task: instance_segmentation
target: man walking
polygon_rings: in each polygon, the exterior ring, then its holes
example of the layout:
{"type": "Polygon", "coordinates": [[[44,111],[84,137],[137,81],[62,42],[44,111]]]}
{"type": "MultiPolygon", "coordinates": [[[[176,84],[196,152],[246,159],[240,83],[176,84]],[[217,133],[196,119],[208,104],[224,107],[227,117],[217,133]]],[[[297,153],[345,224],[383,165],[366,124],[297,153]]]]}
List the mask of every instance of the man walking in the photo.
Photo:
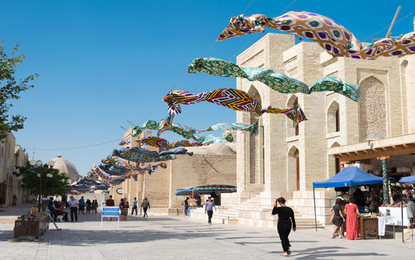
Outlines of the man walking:
{"type": "Polygon", "coordinates": [[[133,205],[131,214],[132,216],[135,210],[136,214],[137,216],[137,201],[135,196],[134,198],[133,205]]]}
{"type": "Polygon", "coordinates": [[[115,206],[115,203],[113,199],[112,198],[112,194],[111,196],[110,194],[109,199],[106,200],[106,206],[115,206]]]}
{"type": "MultiPolygon", "coordinates": [[[[107,199],[105,204],[107,205],[105,206],[115,206],[115,203],[113,199],[112,200],[112,195],[109,195],[109,199],[107,199]]],[[[109,220],[112,221],[112,219],[110,216],[109,220]]]]}
{"type": "Polygon", "coordinates": [[[78,208],[77,207],[79,204],[78,200],[74,199],[74,197],[72,196],[70,196],[70,201],[68,203],[70,208],[71,218],[71,222],[74,222],[74,219],[76,223],[77,221],[77,212],[78,208]]]}
{"type": "Polygon", "coordinates": [[[208,197],[208,200],[205,205],[205,215],[207,212],[208,217],[208,221],[209,225],[211,225],[211,221],[213,214],[213,209],[214,207],[216,212],[217,209],[214,202],[212,201],[211,197],[208,197]]]}
{"type": "Polygon", "coordinates": [[[150,204],[146,196],[143,200],[141,207],[143,208],[144,213],[143,217],[146,217],[147,216],[148,218],[147,209],[150,209],[150,204]]]}

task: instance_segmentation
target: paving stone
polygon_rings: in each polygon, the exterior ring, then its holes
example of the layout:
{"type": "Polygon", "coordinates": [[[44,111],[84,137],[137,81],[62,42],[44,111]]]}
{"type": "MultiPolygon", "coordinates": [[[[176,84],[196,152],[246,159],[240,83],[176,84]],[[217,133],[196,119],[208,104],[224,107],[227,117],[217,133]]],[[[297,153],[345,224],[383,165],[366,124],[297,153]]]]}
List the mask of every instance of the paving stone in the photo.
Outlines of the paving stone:
{"type": "MultiPolygon", "coordinates": [[[[8,242],[7,238],[13,233],[8,230],[13,227],[6,224],[0,225],[0,248],[4,249],[0,253],[0,259],[47,259],[51,260],[86,259],[92,260],[105,259],[200,259],[276,259],[281,258],[282,249],[278,235],[275,229],[253,227],[240,225],[225,225],[219,224],[207,225],[204,220],[176,217],[154,217],[147,219],[136,217],[130,217],[129,221],[120,223],[119,227],[113,223],[105,223],[102,229],[99,219],[99,215],[80,216],[81,221],[74,223],[58,223],[62,231],[49,231],[45,234],[43,242],[8,242]]],[[[415,247],[415,243],[407,242],[403,244],[400,240],[388,239],[373,239],[353,241],[336,239],[330,239],[330,232],[321,230],[317,232],[313,230],[300,230],[290,234],[293,255],[289,258],[296,259],[349,259],[353,258],[362,259],[412,259],[411,255],[415,247]]]]}

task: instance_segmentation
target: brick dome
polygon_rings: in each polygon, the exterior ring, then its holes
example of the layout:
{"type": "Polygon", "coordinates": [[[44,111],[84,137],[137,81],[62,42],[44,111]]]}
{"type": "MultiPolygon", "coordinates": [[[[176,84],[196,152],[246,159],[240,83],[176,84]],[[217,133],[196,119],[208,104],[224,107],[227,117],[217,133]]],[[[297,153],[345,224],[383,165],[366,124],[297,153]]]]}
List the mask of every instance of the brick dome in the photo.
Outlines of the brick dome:
{"type": "Polygon", "coordinates": [[[69,183],[71,183],[76,181],[81,177],[73,164],[67,160],[62,158],[60,154],[58,154],[56,158],[52,159],[55,163],[53,166],[54,169],[58,169],[61,173],[63,172],[67,173],[66,174],[70,179],[69,183]]]}

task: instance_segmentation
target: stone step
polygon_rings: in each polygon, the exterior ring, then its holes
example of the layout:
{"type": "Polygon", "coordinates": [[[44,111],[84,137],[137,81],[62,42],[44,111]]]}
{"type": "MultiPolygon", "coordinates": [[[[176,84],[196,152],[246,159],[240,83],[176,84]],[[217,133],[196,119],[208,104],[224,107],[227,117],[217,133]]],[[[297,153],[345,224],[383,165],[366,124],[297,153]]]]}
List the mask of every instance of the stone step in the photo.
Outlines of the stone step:
{"type": "Polygon", "coordinates": [[[241,204],[248,204],[261,203],[261,199],[256,199],[258,200],[254,199],[256,200],[249,199],[249,200],[242,201],[241,204]]]}
{"type": "Polygon", "coordinates": [[[237,212],[228,212],[226,211],[222,212],[218,211],[217,215],[218,214],[229,216],[233,216],[236,217],[237,216],[237,212]]]}

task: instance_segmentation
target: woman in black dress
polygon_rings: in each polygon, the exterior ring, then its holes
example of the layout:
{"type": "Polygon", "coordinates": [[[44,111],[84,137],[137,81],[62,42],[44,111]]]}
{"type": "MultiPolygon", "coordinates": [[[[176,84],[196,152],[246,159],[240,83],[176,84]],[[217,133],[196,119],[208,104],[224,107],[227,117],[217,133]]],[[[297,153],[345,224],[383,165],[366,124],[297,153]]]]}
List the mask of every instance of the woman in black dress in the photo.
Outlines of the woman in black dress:
{"type": "Polygon", "coordinates": [[[275,201],[274,206],[272,213],[272,215],[274,215],[278,214],[278,220],[277,227],[278,231],[281,241],[284,252],[281,256],[287,256],[291,254],[290,248],[291,246],[288,237],[290,233],[291,229],[291,225],[294,232],[295,230],[296,232],[296,225],[293,210],[285,205],[286,200],[282,197],[280,197],[275,201]],[[278,207],[278,204],[280,204],[280,207],[278,207]]]}
{"type": "Polygon", "coordinates": [[[330,238],[335,238],[335,235],[338,234],[340,238],[344,238],[343,237],[340,232],[340,229],[342,225],[345,220],[344,216],[342,212],[342,208],[343,200],[339,198],[336,199],[336,203],[333,207],[332,210],[334,214],[332,222],[335,226],[334,231],[333,229],[332,237],[330,238]]]}

